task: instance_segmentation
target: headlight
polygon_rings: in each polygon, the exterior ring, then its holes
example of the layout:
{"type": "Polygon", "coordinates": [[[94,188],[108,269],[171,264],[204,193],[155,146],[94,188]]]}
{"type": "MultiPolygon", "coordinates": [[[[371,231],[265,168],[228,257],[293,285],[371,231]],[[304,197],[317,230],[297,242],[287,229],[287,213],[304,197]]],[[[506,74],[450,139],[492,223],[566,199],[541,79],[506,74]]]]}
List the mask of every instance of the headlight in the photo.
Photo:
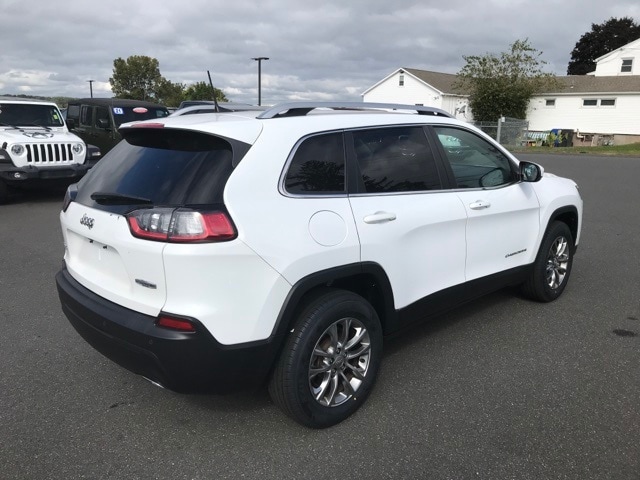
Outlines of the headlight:
{"type": "Polygon", "coordinates": [[[74,154],[79,155],[81,155],[84,151],[84,145],[80,143],[75,143],[77,144],[73,144],[72,149],[74,154]]]}
{"type": "Polygon", "coordinates": [[[23,145],[19,144],[14,144],[16,145],[12,145],[11,149],[11,153],[14,155],[19,156],[23,155],[25,151],[25,147],[23,145]]]}

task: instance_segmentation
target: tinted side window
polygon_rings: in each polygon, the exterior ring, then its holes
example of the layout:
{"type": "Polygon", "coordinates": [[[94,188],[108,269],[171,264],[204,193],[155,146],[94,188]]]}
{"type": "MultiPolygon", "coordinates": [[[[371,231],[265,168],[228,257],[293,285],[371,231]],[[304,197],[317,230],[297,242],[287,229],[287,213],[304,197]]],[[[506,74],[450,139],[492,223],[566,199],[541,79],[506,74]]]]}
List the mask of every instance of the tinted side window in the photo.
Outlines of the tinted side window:
{"type": "Polygon", "coordinates": [[[475,134],[466,130],[448,127],[433,127],[443,148],[457,183],[458,188],[473,188],[494,187],[510,183],[515,180],[514,172],[510,161],[497,147],[475,134]]]}
{"type": "Polygon", "coordinates": [[[80,109],[79,105],[68,105],[67,116],[69,118],[78,118],[79,116],[80,109]]]}
{"type": "Polygon", "coordinates": [[[80,111],[80,124],[86,126],[91,126],[92,124],[92,109],[90,106],[82,105],[80,111]]]}
{"type": "Polygon", "coordinates": [[[345,161],[343,137],[342,133],[330,133],[307,138],[300,143],[289,166],[285,179],[285,188],[287,192],[294,194],[332,194],[345,192],[345,161]]]}
{"type": "Polygon", "coordinates": [[[442,188],[433,154],[422,127],[394,127],[355,131],[353,133],[354,149],[364,184],[366,192],[391,192],[432,190],[442,188]]]}
{"type": "Polygon", "coordinates": [[[108,125],[110,124],[109,113],[110,112],[106,109],[108,108],[100,107],[96,107],[96,111],[95,126],[101,128],[100,121],[101,119],[103,122],[103,124],[108,125]]]}

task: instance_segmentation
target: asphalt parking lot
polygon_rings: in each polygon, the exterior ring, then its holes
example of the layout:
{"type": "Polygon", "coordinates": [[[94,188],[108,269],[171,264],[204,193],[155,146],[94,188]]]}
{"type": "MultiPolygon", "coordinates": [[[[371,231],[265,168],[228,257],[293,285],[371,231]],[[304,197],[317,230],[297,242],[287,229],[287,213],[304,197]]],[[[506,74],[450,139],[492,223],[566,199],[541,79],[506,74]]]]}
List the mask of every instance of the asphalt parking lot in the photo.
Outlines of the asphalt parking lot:
{"type": "Polygon", "coordinates": [[[541,163],[547,170],[578,181],[585,204],[583,234],[568,288],[559,300],[550,304],[535,304],[506,289],[461,308],[386,343],[382,369],[372,396],[357,414],[336,427],[320,431],[305,429],[284,417],[264,392],[226,396],[179,395],[156,387],[103,358],[78,336],[59,309],[54,280],[63,252],[58,216],[62,191],[22,194],[0,209],[0,473],[2,479],[309,479],[640,479],[640,229],[640,158],[520,155],[524,159],[541,163]]]}

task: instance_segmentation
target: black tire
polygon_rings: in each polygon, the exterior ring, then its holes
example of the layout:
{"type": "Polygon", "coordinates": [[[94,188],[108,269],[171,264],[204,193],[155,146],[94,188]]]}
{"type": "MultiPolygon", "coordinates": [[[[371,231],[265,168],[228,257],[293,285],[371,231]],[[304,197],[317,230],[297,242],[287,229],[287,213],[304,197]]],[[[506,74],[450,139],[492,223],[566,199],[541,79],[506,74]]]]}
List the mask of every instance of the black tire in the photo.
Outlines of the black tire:
{"type": "Polygon", "coordinates": [[[1,180],[0,181],[0,205],[8,202],[8,188],[6,184],[1,180]]]}
{"type": "Polygon", "coordinates": [[[269,393],[275,404],[289,416],[301,424],[314,428],[325,428],[341,422],[355,412],[365,401],[373,387],[382,356],[382,335],[380,322],[374,309],[365,299],[351,292],[334,289],[327,289],[310,299],[302,309],[292,332],[286,341],[269,383],[269,393]]]}
{"type": "Polygon", "coordinates": [[[568,282],[572,268],[574,249],[574,241],[569,227],[564,223],[556,221],[549,226],[544,236],[530,275],[522,287],[523,293],[529,298],[542,302],[550,302],[558,298],[564,290],[568,282]]]}

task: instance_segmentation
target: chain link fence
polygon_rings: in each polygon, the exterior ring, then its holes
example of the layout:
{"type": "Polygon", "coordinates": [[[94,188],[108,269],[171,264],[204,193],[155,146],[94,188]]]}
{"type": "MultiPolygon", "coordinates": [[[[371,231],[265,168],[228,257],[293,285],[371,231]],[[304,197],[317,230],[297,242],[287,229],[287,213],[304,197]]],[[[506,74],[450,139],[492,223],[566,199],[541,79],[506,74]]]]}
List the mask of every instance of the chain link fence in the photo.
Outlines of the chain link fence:
{"type": "Polygon", "coordinates": [[[529,122],[525,120],[508,117],[503,117],[494,122],[474,122],[474,125],[493,138],[502,145],[507,146],[519,146],[526,145],[528,140],[528,130],[529,122]]]}

